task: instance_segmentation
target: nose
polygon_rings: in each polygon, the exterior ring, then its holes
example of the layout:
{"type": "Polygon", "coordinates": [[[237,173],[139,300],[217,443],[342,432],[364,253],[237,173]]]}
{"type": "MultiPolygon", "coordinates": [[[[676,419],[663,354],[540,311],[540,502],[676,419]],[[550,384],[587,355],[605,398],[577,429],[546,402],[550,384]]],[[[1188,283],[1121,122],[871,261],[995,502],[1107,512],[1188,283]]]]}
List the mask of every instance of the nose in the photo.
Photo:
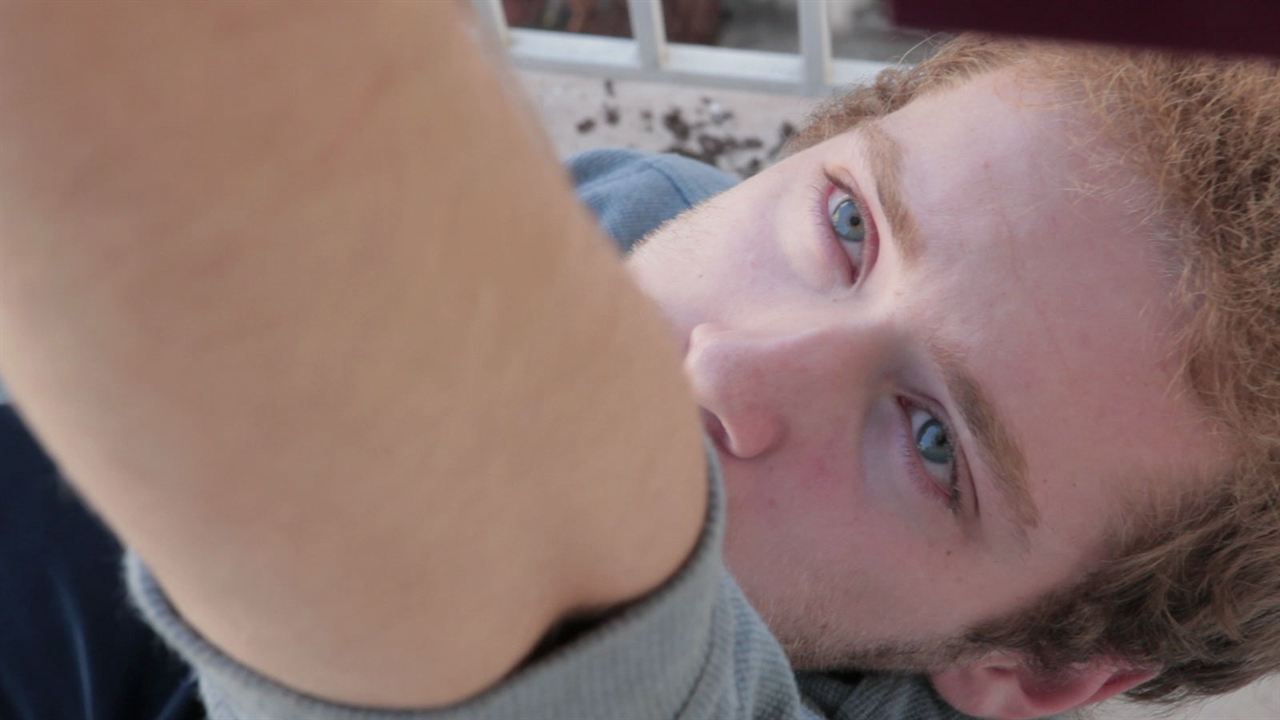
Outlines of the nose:
{"type": "Polygon", "coordinates": [[[720,440],[727,451],[740,459],[751,459],[776,450],[790,439],[811,436],[831,427],[846,427],[860,417],[891,347],[891,334],[873,326],[804,327],[785,329],[737,329],[707,322],[693,327],[683,367],[703,414],[708,433],[720,440]]]}

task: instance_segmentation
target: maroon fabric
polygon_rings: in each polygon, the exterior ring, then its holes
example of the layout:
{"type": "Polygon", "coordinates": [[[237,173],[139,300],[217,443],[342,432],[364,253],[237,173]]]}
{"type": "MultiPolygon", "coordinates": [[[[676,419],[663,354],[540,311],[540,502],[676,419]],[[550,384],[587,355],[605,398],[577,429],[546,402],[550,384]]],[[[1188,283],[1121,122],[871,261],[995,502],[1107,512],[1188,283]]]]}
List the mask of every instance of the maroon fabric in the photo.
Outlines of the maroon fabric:
{"type": "Polygon", "coordinates": [[[892,0],[894,20],[897,25],[935,30],[969,30],[1130,45],[1142,45],[1233,54],[1262,54],[1280,57],[1280,3],[1275,0],[1074,0],[1068,3],[1045,0],[892,0]]]}

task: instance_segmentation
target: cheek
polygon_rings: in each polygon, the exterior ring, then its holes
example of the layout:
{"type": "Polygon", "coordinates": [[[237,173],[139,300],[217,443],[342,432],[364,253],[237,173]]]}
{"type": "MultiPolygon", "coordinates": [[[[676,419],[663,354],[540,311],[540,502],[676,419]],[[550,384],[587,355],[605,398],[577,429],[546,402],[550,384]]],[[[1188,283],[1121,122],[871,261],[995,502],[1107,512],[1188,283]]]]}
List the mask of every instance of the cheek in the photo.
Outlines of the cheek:
{"type": "Polygon", "coordinates": [[[846,510],[850,494],[829,461],[816,454],[804,457],[792,456],[784,466],[781,460],[726,467],[726,485],[728,493],[728,528],[725,550],[730,569],[753,600],[773,606],[795,602],[805,589],[818,582],[829,584],[834,577],[844,573],[856,556],[843,555],[850,548],[852,525],[846,510]]]}
{"type": "Polygon", "coordinates": [[[833,465],[827,453],[819,453],[809,459],[801,467],[801,471],[815,492],[821,492],[832,489],[836,482],[836,477],[839,472],[833,465]]]}
{"type": "Polygon", "coordinates": [[[799,181],[765,181],[760,175],[677,218],[650,238],[627,261],[637,282],[671,314],[693,324],[705,321],[748,321],[775,310],[779,303],[807,297],[816,289],[812,279],[800,276],[796,262],[786,255],[805,245],[798,238],[807,231],[808,215],[798,214],[802,193],[795,191],[799,181]]]}
{"type": "Polygon", "coordinates": [[[730,526],[737,525],[743,540],[756,544],[766,544],[798,554],[812,555],[825,546],[848,542],[839,535],[848,531],[846,511],[852,498],[847,477],[848,467],[841,468],[825,454],[811,449],[804,452],[792,452],[766,459],[743,463],[730,460],[725,464],[725,474],[730,510],[730,526]]]}
{"type": "Polygon", "coordinates": [[[796,563],[816,561],[825,562],[838,560],[843,550],[854,546],[858,537],[860,512],[848,464],[838,462],[830,454],[816,451],[793,457],[785,466],[779,461],[771,467],[759,469],[771,471],[759,477],[748,507],[743,508],[749,515],[755,531],[767,536],[796,563]]]}
{"type": "Polygon", "coordinates": [[[970,597],[982,597],[964,571],[967,559],[962,552],[950,558],[944,549],[926,541],[927,534],[860,488],[861,481],[848,477],[848,468],[828,453],[815,452],[790,457],[786,472],[774,467],[774,474],[733,475],[731,470],[756,470],[761,468],[729,468],[726,472],[729,486],[729,529],[725,550],[731,571],[753,600],[783,612],[800,613],[801,627],[811,627],[818,617],[861,637],[902,638],[953,632],[973,614],[963,601],[970,597]]]}
{"type": "Polygon", "coordinates": [[[768,251],[765,236],[738,218],[728,221],[721,220],[726,214],[708,212],[704,209],[685,216],[649,239],[629,257],[627,263],[633,278],[647,293],[663,302],[695,306],[734,305],[737,301],[765,292],[771,286],[776,262],[768,251]]]}

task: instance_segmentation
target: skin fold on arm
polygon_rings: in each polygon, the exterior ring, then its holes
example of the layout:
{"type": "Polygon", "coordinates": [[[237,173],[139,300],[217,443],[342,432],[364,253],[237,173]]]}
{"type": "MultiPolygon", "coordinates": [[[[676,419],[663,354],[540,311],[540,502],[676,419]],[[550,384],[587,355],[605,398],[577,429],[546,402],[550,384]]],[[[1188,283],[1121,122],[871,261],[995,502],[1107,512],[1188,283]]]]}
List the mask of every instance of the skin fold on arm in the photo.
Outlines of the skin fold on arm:
{"type": "Polygon", "coordinates": [[[236,3],[19,3],[0,6],[0,370],[20,410],[82,496],[146,562],[187,619],[229,654],[285,684],[330,700],[394,707],[439,705],[472,696],[513,670],[556,622],[635,599],[671,576],[693,547],[705,512],[706,480],[696,412],[668,332],[572,193],[503,70],[482,50],[460,4],[341,2],[236,3]]]}

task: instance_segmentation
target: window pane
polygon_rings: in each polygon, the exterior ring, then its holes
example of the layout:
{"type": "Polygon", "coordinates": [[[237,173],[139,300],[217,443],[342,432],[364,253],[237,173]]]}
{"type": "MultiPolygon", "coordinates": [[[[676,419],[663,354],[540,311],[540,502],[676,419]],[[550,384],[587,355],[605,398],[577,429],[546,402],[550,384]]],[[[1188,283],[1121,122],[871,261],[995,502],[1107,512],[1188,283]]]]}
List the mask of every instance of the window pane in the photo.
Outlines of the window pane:
{"type": "Polygon", "coordinates": [[[926,58],[933,46],[925,40],[933,34],[923,30],[894,27],[889,19],[888,0],[827,0],[830,31],[832,32],[832,57],[889,62],[903,61],[914,64],[926,58]]]}
{"type": "Polygon", "coordinates": [[[562,31],[617,37],[632,37],[626,0],[501,0],[509,26],[513,27],[562,31]]]}
{"type": "MultiPolygon", "coordinates": [[[[722,47],[738,47],[745,50],[767,50],[776,53],[800,53],[800,24],[796,17],[796,0],[703,0],[703,3],[719,5],[719,22],[714,36],[704,40],[685,40],[703,45],[718,45],[722,47]]],[[[663,0],[667,16],[672,14],[672,8],[699,4],[699,0],[663,0]]]]}

